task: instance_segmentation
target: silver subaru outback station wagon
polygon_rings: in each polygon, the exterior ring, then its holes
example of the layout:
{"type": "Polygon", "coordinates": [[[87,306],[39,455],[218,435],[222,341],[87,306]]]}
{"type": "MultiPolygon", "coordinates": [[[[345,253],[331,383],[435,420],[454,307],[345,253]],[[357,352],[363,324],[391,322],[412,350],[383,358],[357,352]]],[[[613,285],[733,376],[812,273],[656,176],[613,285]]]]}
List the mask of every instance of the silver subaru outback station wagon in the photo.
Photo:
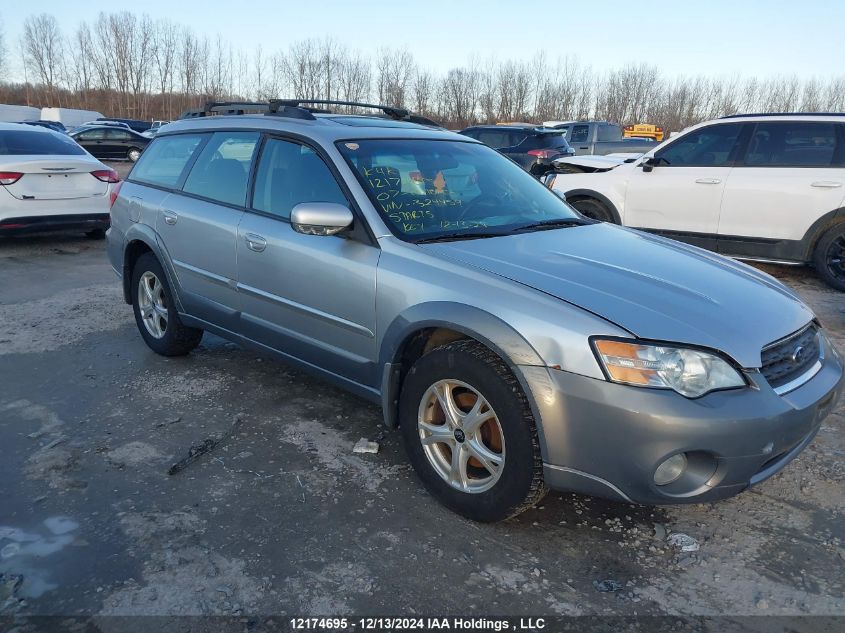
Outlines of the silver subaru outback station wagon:
{"type": "Polygon", "coordinates": [[[474,520],[494,521],[513,516],[540,500],[549,488],[648,504],[703,502],[726,498],[777,473],[810,443],[841,393],[843,362],[811,310],[791,291],[766,274],[698,248],[585,218],[511,161],[477,141],[443,130],[398,108],[381,107],[376,115],[337,114],[293,101],[273,101],[260,114],[214,115],[215,108],[162,128],[123,183],[111,210],[108,253],[147,346],[166,356],[189,354],[207,332],[263,350],[381,405],[387,424],[398,428],[410,460],[424,485],[444,505],[474,520]]]}

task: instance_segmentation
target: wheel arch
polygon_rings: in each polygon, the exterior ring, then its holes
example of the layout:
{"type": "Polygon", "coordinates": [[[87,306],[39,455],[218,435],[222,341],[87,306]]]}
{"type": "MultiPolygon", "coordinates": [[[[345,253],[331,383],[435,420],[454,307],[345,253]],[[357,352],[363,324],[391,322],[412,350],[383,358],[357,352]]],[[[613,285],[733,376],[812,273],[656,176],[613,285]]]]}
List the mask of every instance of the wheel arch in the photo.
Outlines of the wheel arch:
{"type": "Polygon", "coordinates": [[[398,315],[387,328],[382,339],[379,367],[383,367],[381,394],[384,419],[387,428],[396,428],[398,424],[398,402],[402,383],[408,370],[415,360],[433,348],[451,341],[466,338],[476,340],[496,354],[504,361],[519,383],[528,400],[538,425],[542,443],[542,433],[539,414],[532,397],[532,391],[519,367],[521,365],[544,366],[544,362],[536,350],[511,326],[496,316],[479,308],[450,302],[432,302],[415,306],[398,315]]]}
{"type": "Polygon", "coordinates": [[[842,206],[823,215],[810,225],[801,240],[801,254],[804,261],[812,261],[815,249],[818,242],[827,230],[836,225],[845,222],[845,206],[842,206]]]}
{"type": "Polygon", "coordinates": [[[565,194],[568,202],[572,202],[581,199],[591,198],[597,200],[605,206],[611,214],[615,224],[622,225],[621,216],[616,206],[607,196],[591,189],[577,188],[578,189],[567,190],[565,194]]]}
{"type": "Polygon", "coordinates": [[[130,227],[125,236],[125,242],[122,273],[124,299],[126,303],[132,303],[131,284],[132,270],[139,257],[147,252],[152,252],[161,264],[164,270],[178,310],[182,311],[178,281],[170,259],[153,229],[147,225],[136,223],[130,227]]]}

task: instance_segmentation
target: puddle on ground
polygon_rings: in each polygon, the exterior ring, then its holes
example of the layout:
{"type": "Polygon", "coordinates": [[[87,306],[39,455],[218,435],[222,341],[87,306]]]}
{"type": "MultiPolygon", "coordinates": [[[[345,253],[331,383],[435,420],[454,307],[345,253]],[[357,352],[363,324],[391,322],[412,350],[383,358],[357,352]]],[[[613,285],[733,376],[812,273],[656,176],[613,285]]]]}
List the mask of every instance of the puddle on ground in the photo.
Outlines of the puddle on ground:
{"type": "Polygon", "coordinates": [[[79,528],[79,524],[68,517],[56,516],[48,518],[33,528],[25,529],[18,527],[0,525],[0,575],[22,575],[22,581],[16,592],[17,598],[37,598],[59,586],[51,580],[49,565],[44,559],[62,550],[75,540],[74,532],[79,528]]]}

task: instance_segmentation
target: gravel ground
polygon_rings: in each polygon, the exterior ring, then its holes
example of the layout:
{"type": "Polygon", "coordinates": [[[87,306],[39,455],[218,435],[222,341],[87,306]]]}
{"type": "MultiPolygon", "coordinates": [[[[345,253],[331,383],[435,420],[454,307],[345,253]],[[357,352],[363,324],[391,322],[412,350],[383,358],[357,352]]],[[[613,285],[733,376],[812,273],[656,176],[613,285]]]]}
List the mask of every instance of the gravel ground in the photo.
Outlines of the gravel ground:
{"type": "MultiPolygon", "coordinates": [[[[378,408],[285,366],[209,335],[190,357],[168,359],[153,354],[143,344],[105,256],[104,243],[65,235],[0,241],[0,615],[410,614],[545,615],[845,615],[845,487],[843,408],[839,404],[809,448],[783,472],[754,489],[721,503],[663,508],[632,506],[572,495],[550,494],[541,507],[499,525],[476,525],[444,510],[426,494],[406,463],[397,433],[382,433],[378,408]],[[166,473],[195,443],[230,430],[237,419],[237,428],[223,444],[176,475],[166,473]],[[701,546],[697,552],[682,552],[666,540],[674,533],[688,534],[701,546]],[[352,454],[352,445],[361,437],[382,441],[376,455],[352,454]]],[[[845,349],[845,316],[842,295],[825,287],[806,268],[765,268],[797,290],[817,312],[841,348],[845,349]]]]}

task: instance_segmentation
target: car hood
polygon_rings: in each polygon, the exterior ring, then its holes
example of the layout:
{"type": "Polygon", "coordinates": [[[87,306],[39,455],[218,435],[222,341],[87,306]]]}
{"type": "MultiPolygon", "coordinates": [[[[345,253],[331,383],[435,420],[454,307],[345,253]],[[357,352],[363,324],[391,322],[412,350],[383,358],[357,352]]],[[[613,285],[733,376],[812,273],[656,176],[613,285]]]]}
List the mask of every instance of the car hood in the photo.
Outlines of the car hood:
{"type": "Polygon", "coordinates": [[[528,286],[589,311],[625,329],[638,338],[692,344],[723,351],[745,368],[760,367],[762,347],[799,329],[815,317],[810,309],[791,291],[771,277],[746,265],[691,246],[626,228],[597,223],[581,226],[500,237],[428,244],[421,246],[432,254],[478,268],[528,286]]]}

